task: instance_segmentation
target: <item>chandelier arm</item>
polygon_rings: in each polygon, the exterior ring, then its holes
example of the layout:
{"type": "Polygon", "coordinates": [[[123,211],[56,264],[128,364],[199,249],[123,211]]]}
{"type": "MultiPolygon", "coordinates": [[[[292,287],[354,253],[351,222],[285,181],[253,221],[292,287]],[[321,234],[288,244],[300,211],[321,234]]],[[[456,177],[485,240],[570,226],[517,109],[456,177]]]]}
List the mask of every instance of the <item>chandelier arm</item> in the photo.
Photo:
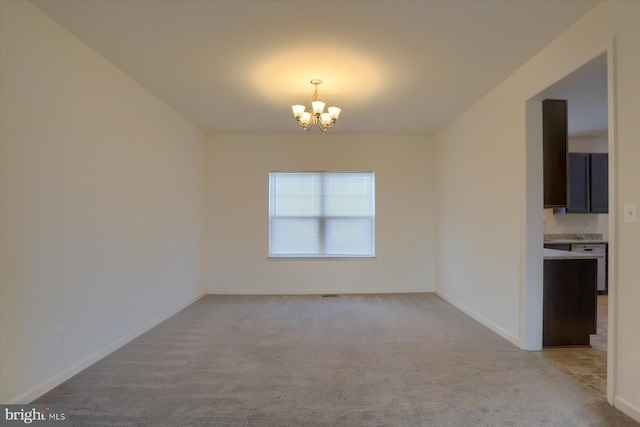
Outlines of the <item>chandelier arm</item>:
{"type": "Polygon", "coordinates": [[[302,126],[305,132],[308,132],[312,127],[314,123],[313,119],[306,125],[304,125],[302,126]]]}
{"type": "Polygon", "coordinates": [[[317,119],[316,124],[318,127],[322,132],[326,132],[326,131],[328,127],[321,123],[322,122],[318,120],[317,119]]]}
{"type": "Polygon", "coordinates": [[[300,122],[300,120],[297,120],[298,125],[303,128],[303,130],[308,132],[311,128],[313,123],[310,122],[308,125],[305,125],[300,122]]]}

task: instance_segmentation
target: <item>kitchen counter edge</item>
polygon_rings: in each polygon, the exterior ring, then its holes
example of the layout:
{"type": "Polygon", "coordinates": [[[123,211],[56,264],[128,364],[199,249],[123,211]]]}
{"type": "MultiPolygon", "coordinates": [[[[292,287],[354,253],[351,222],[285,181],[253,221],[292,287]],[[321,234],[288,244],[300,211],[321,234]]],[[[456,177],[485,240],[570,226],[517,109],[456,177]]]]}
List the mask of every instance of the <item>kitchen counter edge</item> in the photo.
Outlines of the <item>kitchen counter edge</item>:
{"type": "Polygon", "coordinates": [[[565,239],[561,240],[544,240],[543,243],[546,244],[608,244],[608,240],[597,240],[577,239],[565,239]]]}
{"type": "Polygon", "coordinates": [[[574,252],[543,248],[543,260],[557,260],[580,259],[596,259],[601,258],[605,255],[599,254],[593,254],[578,252],[574,252]]]}

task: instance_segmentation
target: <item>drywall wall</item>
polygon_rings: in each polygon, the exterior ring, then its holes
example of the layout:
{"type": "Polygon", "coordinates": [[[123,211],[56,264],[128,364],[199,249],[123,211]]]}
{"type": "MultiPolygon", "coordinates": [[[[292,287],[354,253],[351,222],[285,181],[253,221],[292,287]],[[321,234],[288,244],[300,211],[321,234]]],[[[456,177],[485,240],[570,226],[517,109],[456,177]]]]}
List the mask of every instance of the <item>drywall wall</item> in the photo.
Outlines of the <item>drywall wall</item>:
{"type": "Polygon", "coordinates": [[[433,146],[429,137],[392,135],[352,135],[305,133],[300,129],[300,133],[277,135],[211,135],[207,147],[207,262],[207,292],[214,293],[286,294],[315,293],[414,292],[433,291],[434,270],[434,171],[433,146]],[[376,175],[376,243],[377,258],[352,260],[340,259],[268,259],[269,222],[268,217],[268,173],[273,170],[373,170],[376,175]]]}
{"type": "Polygon", "coordinates": [[[615,370],[610,370],[612,389],[608,398],[620,409],[640,420],[640,273],[640,225],[622,222],[622,204],[640,201],[640,143],[640,98],[637,93],[640,83],[640,2],[610,1],[602,2],[521,68],[436,135],[437,168],[437,242],[439,250],[437,255],[436,292],[523,347],[529,347],[524,332],[526,320],[523,316],[530,301],[520,299],[535,293],[524,285],[536,275],[525,269],[530,264],[542,265],[541,259],[542,225],[541,174],[529,173],[528,168],[540,166],[539,159],[527,159],[535,151],[527,147],[526,134],[527,101],[606,51],[615,69],[608,89],[612,91],[615,120],[609,122],[614,139],[608,142],[615,169],[615,180],[609,185],[613,192],[609,217],[615,262],[609,267],[615,281],[610,291],[610,324],[616,345],[609,358],[614,358],[615,370]],[[530,209],[525,191],[540,192],[540,208],[530,209]],[[534,238],[540,242],[534,249],[527,243],[534,238]],[[527,177],[539,176],[539,183],[528,182],[527,177]]]}
{"type": "Polygon", "coordinates": [[[568,151],[574,153],[608,153],[608,141],[606,137],[600,138],[571,138],[571,135],[568,140],[568,151]]]}
{"type": "Polygon", "coordinates": [[[204,293],[202,268],[204,171],[204,136],[199,130],[27,2],[2,2],[1,6],[1,105],[1,162],[0,339],[1,403],[26,403],[186,305],[204,293]]]}
{"type": "Polygon", "coordinates": [[[522,193],[524,184],[522,175],[524,155],[516,140],[524,134],[524,113],[517,111],[507,103],[491,103],[491,108],[479,110],[480,106],[487,101],[483,100],[436,136],[437,194],[437,233],[436,292],[513,343],[519,343],[520,222],[522,193]]]}

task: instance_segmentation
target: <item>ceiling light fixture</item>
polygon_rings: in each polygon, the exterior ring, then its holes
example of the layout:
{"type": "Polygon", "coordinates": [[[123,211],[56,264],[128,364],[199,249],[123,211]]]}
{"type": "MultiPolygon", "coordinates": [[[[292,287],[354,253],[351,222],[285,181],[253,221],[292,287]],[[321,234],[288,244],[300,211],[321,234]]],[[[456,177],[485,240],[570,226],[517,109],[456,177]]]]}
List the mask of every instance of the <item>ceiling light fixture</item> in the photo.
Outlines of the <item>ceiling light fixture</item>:
{"type": "Polygon", "coordinates": [[[314,124],[323,132],[334,125],[339,116],[341,109],[337,107],[328,107],[328,112],[323,112],[326,104],[319,100],[318,89],[318,85],[322,84],[322,80],[314,79],[309,82],[315,86],[315,91],[311,98],[312,102],[312,112],[305,112],[305,105],[293,105],[292,108],[294,117],[299,125],[306,131],[310,130],[314,124]]]}

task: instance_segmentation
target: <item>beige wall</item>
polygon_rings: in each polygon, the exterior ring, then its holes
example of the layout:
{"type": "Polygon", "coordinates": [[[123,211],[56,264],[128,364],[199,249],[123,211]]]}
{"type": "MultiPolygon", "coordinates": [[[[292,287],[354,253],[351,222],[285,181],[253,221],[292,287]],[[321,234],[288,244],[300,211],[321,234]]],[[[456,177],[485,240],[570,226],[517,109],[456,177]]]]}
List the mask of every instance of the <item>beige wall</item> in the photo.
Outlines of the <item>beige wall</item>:
{"type": "Polygon", "coordinates": [[[524,113],[515,109],[506,102],[496,102],[485,98],[436,136],[437,191],[436,195],[437,217],[436,227],[437,233],[436,292],[513,343],[519,344],[519,308],[521,200],[524,186],[522,174],[524,157],[521,146],[516,142],[524,136],[524,113]]]}
{"type": "Polygon", "coordinates": [[[29,2],[1,2],[1,65],[0,264],[0,402],[28,402],[116,348],[203,294],[202,254],[204,163],[203,134],[196,128],[32,6],[29,2]],[[58,343],[60,328],[64,329],[64,343],[58,343]]]}
{"type": "Polygon", "coordinates": [[[569,137],[568,144],[568,151],[574,153],[608,153],[608,141],[606,137],[602,138],[573,138],[569,137]]]}
{"type": "Polygon", "coordinates": [[[438,173],[437,207],[438,244],[436,291],[473,316],[524,347],[529,347],[528,334],[537,333],[538,326],[529,324],[532,299],[541,298],[537,309],[541,310],[542,231],[542,182],[541,165],[541,149],[528,144],[525,135],[537,135],[535,129],[527,129],[525,118],[537,115],[525,107],[528,101],[613,46],[615,51],[609,51],[614,71],[611,86],[615,121],[609,123],[615,138],[608,144],[616,176],[610,186],[613,192],[609,217],[609,229],[616,261],[610,270],[615,282],[610,289],[610,320],[615,346],[609,356],[615,363],[615,370],[610,370],[611,386],[609,398],[620,409],[640,420],[640,249],[640,225],[622,223],[622,204],[640,201],[640,120],[640,54],[640,2],[608,1],[601,3],[515,73],[435,136],[438,173]]]}
{"type": "Polygon", "coordinates": [[[209,137],[207,151],[207,290],[211,293],[248,293],[253,294],[288,293],[310,293],[417,292],[432,291],[434,287],[434,168],[433,145],[428,137],[388,135],[351,135],[307,133],[301,132],[296,134],[276,135],[214,135],[209,137]],[[377,258],[360,260],[300,259],[268,259],[268,173],[273,170],[374,170],[376,175],[376,240],[377,258]]]}

